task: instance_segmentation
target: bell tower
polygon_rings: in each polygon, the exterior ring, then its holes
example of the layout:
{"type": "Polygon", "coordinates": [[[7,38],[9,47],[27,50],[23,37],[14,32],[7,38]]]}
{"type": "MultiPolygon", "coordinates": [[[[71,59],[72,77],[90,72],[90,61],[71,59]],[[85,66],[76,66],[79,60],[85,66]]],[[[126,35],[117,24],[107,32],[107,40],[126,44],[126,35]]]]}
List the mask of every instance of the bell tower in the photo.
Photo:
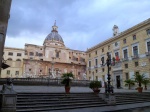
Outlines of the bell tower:
{"type": "Polygon", "coordinates": [[[119,29],[117,25],[114,25],[112,31],[113,29],[113,36],[117,36],[119,33],[119,29]]]}

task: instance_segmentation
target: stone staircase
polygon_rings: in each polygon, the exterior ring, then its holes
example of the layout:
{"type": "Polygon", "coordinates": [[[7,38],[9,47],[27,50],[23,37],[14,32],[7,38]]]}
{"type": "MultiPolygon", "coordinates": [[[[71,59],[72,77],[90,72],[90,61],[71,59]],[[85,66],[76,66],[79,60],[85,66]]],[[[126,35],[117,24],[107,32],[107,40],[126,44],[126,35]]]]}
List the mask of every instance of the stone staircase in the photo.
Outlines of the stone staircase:
{"type": "Polygon", "coordinates": [[[100,98],[96,95],[92,93],[73,93],[69,94],[59,93],[18,93],[17,98],[17,106],[16,104],[17,109],[16,112],[34,112],[32,111],[41,112],[46,111],[63,110],[72,109],[83,108],[107,106],[106,102],[105,102],[100,98]]]}
{"type": "Polygon", "coordinates": [[[116,99],[116,105],[120,105],[131,104],[139,103],[150,102],[150,93],[146,92],[148,93],[144,92],[146,93],[139,93],[135,92],[137,93],[115,93],[116,99]]]}

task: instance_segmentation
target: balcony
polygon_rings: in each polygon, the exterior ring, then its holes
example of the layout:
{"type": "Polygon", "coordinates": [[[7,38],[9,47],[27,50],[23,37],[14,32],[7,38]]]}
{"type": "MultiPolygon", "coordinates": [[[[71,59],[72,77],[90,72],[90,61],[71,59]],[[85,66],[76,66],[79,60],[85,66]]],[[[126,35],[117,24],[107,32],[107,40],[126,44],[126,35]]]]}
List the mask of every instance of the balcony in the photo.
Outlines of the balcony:
{"type": "Polygon", "coordinates": [[[98,65],[95,65],[94,68],[98,68],[98,65]]]}
{"type": "Polygon", "coordinates": [[[116,62],[114,66],[111,68],[113,68],[113,72],[114,71],[122,70],[122,63],[120,62],[116,62]]]}
{"type": "Polygon", "coordinates": [[[87,70],[91,70],[91,67],[87,67],[87,70]]]}
{"type": "Polygon", "coordinates": [[[124,57],[126,58],[122,58],[123,63],[124,61],[128,61],[129,60],[128,57],[124,57]]]}
{"type": "Polygon", "coordinates": [[[150,56],[150,50],[149,52],[145,52],[146,56],[150,56]]]}
{"type": "Polygon", "coordinates": [[[133,56],[131,56],[132,60],[137,59],[139,59],[139,56],[137,55],[133,56]]]}

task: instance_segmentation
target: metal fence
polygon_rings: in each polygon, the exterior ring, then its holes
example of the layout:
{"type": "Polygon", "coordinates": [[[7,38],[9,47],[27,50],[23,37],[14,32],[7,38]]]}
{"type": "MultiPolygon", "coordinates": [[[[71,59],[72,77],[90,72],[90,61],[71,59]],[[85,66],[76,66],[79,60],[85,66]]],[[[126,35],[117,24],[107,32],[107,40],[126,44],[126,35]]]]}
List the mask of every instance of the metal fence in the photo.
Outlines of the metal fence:
{"type": "MultiPolygon", "coordinates": [[[[52,86],[50,85],[55,86],[63,86],[63,84],[61,84],[62,79],[56,79],[42,78],[13,78],[13,84],[16,85],[41,85],[52,86]]],[[[90,81],[88,80],[72,80],[71,86],[89,86],[90,81]]],[[[0,82],[1,86],[2,84],[6,84],[7,78],[0,78],[0,82]]]]}

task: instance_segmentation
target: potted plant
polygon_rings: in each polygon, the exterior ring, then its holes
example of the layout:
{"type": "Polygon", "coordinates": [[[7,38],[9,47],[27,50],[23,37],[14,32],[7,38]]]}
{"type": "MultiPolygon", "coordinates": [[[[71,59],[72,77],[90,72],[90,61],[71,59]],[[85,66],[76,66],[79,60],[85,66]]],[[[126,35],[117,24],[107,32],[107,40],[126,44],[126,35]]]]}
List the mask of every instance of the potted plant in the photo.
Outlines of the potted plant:
{"type": "Polygon", "coordinates": [[[128,86],[128,89],[131,89],[131,86],[134,85],[134,80],[128,79],[123,82],[125,82],[125,86],[128,86]]]}
{"type": "Polygon", "coordinates": [[[135,82],[137,82],[139,86],[138,89],[137,87],[138,92],[142,93],[143,88],[141,87],[142,83],[145,78],[145,75],[144,74],[140,75],[141,74],[136,74],[134,75],[135,77],[135,82]]]}
{"type": "Polygon", "coordinates": [[[65,73],[62,75],[62,79],[61,83],[65,85],[65,91],[66,93],[70,93],[70,86],[71,82],[74,77],[72,73],[65,73]]]}
{"type": "Polygon", "coordinates": [[[150,83],[150,79],[146,78],[145,78],[142,83],[143,85],[144,83],[145,88],[143,89],[147,90],[147,84],[150,83]]]}
{"type": "Polygon", "coordinates": [[[89,89],[90,87],[94,92],[94,93],[98,94],[100,91],[100,89],[98,88],[102,87],[101,82],[102,81],[91,81],[89,85],[89,89]]]}

